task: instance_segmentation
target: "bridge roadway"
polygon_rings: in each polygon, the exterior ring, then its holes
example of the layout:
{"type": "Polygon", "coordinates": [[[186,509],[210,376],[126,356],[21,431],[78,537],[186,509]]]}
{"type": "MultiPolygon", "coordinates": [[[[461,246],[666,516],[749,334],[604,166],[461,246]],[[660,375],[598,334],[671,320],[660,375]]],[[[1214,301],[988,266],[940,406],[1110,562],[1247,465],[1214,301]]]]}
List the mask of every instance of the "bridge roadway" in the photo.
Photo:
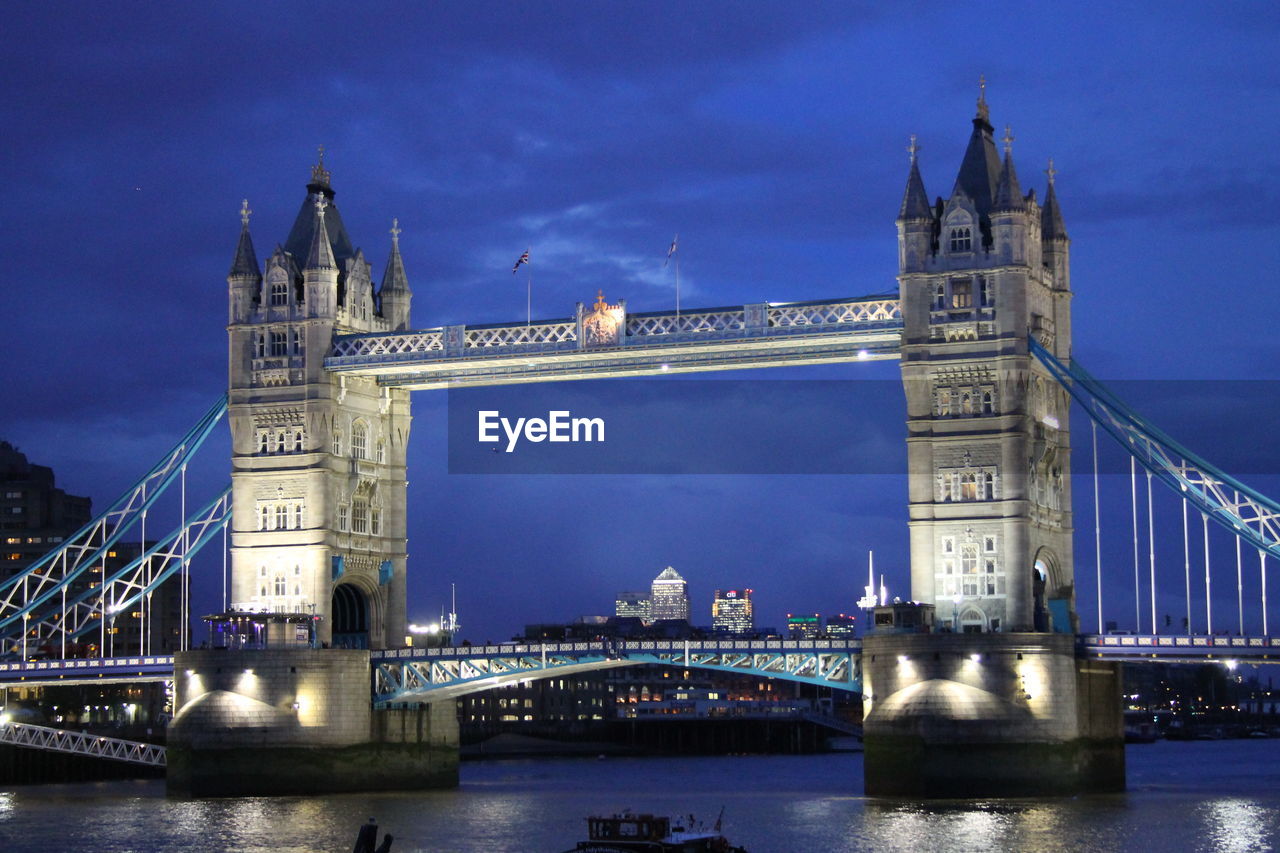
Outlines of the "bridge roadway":
{"type": "Polygon", "coordinates": [[[382,386],[427,389],[751,368],[898,358],[903,325],[897,297],[876,296],[797,303],[761,303],[730,307],[627,314],[624,305],[608,306],[599,299],[591,312],[580,307],[573,318],[471,326],[456,325],[416,331],[337,336],[334,340],[324,368],[338,376],[373,376],[382,386]]]}
{"type": "MultiPolygon", "coordinates": [[[[507,644],[446,648],[404,648],[370,652],[374,675],[374,702],[380,704],[452,697],[511,682],[648,663],[661,665],[711,669],[804,682],[853,691],[861,690],[861,639],[837,640],[656,640],[507,644]]],[[[1077,649],[1082,656],[1137,662],[1191,663],[1230,660],[1258,664],[1280,664],[1280,637],[1209,635],[1086,634],[1077,636],[1077,649]]],[[[29,687],[127,682],[155,682],[173,680],[173,656],[167,655],[89,659],[0,661],[0,685],[29,687]]]]}

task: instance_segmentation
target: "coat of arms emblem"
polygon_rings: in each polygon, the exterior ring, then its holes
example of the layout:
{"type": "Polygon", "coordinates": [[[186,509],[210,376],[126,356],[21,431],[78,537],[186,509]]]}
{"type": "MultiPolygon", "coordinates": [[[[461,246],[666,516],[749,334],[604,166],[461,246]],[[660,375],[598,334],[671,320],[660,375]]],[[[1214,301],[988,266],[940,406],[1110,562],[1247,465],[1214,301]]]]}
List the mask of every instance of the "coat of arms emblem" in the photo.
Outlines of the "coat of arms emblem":
{"type": "Polygon", "coordinates": [[[584,316],[582,324],[585,345],[589,347],[609,346],[619,343],[622,323],[622,306],[606,304],[600,289],[591,313],[584,316]]]}

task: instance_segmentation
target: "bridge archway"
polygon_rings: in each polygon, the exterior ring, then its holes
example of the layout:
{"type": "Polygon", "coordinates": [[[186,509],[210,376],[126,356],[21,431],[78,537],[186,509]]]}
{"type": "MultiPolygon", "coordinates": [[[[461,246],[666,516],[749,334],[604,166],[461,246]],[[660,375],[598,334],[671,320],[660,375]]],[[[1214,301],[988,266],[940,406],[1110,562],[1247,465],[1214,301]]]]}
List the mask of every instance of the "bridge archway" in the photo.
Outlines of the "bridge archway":
{"type": "Polygon", "coordinates": [[[1041,547],[1036,552],[1032,569],[1032,583],[1033,623],[1036,631],[1072,632],[1075,628],[1070,624],[1071,598],[1071,585],[1063,584],[1059,561],[1055,553],[1047,547],[1041,547]]]}
{"type": "Polygon", "coordinates": [[[354,583],[340,583],[334,587],[331,605],[332,622],[331,645],[336,648],[370,648],[371,603],[368,595],[354,583]]]}

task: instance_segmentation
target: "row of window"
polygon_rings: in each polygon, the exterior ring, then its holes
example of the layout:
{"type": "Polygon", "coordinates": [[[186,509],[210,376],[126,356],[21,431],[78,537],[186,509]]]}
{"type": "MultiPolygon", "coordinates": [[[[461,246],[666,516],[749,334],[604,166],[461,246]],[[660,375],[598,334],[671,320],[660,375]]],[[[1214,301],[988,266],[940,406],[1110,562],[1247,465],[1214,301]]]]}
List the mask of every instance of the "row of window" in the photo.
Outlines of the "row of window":
{"type": "Polygon", "coordinates": [[[257,441],[258,453],[263,454],[288,453],[301,453],[304,449],[304,433],[301,427],[293,429],[275,430],[262,429],[258,431],[257,441]]]}
{"type": "Polygon", "coordinates": [[[367,499],[361,497],[357,497],[352,500],[350,507],[344,504],[338,506],[338,529],[342,531],[348,530],[348,520],[350,531],[357,534],[381,535],[381,508],[370,505],[367,499]]]}
{"type": "Polygon", "coordinates": [[[993,282],[985,276],[977,276],[975,290],[975,279],[970,277],[954,278],[935,284],[933,310],[967,310],[976,307],[985,308],[994,307],[994,293],[993,282]]]}
{"type": "MultiPolygon", "coordinates": [[[[45,540],[41,537],[25,537],[25,544],[41,544],[45,540]]],[[[22,537],[11,537],[6,538],[5,543],[11,545],[20,544],[24,541],[22,537]]],[[[56,537],[50,536],[47,541],[52,544],[63,542],[63,537],[56,537]]]]}
{"type": "Polygon", "coordinates": [[[275,357],[282,357],[301,354],[302,350],[301,336],[298,327],[289,329],[275,329],[259,331],[254,336],[254,352],[255,358],[275,357]]]}
{"type": "Polygon", "coordinates": [[[995,475],[995,467],[977,469],[944,470],[940,472],[938,494],[936,499],[942,502],[980,501],[996,500],[995,475]]]}
{"type": "MultiPolygon", "coordinates": [[[[385,444],[381,441],[376,442],[371,457],[369,443],[369,430],[363,421],[357,421],[353,424],[350,445],[350,453],[352,458],[359,460],[373,460],[382,465],[386,460],[385,444]]],[[[342,455],[343,446],[342,441],[343,437],[340,431],[335,430],[333,436],[332,451],[334,455],[342,455]]]]}
{"type": "Polygon", "coordinates": [[[304,515],[303,500],[278,500],[276,501],[260,502],[258,508],[258,531],[272,530],[302,529],[304,525],[304,515]]]}
{"type": "Polygon", "coordinates": [[[935,397],[935,416],[940,417],[985,415],[995,415],[995,392],[993,386],[961,386],[959,387],[937,387],[935,397]]]}

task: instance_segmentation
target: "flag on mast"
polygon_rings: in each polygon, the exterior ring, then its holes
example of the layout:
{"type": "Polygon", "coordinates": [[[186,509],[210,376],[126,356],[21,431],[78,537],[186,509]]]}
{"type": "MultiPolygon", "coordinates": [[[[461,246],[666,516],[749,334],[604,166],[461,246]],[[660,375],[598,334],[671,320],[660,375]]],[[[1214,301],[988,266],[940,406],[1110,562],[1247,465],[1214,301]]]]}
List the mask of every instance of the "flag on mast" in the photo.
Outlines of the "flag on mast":
{"type": "Polygon", "coordinates": [[[668,265],[672,257],[676,254],[678,246],[678,233],[673,238],[673,239],[670,245],[666,259],[664,262],[664,268],[668,265]]]}
{"type": "Polygon", "coordinates": [[[527,250],[521,254],[513,266],[512,271],[514,275],[521,265],[529,263],[529,250],[527,250]]]}

